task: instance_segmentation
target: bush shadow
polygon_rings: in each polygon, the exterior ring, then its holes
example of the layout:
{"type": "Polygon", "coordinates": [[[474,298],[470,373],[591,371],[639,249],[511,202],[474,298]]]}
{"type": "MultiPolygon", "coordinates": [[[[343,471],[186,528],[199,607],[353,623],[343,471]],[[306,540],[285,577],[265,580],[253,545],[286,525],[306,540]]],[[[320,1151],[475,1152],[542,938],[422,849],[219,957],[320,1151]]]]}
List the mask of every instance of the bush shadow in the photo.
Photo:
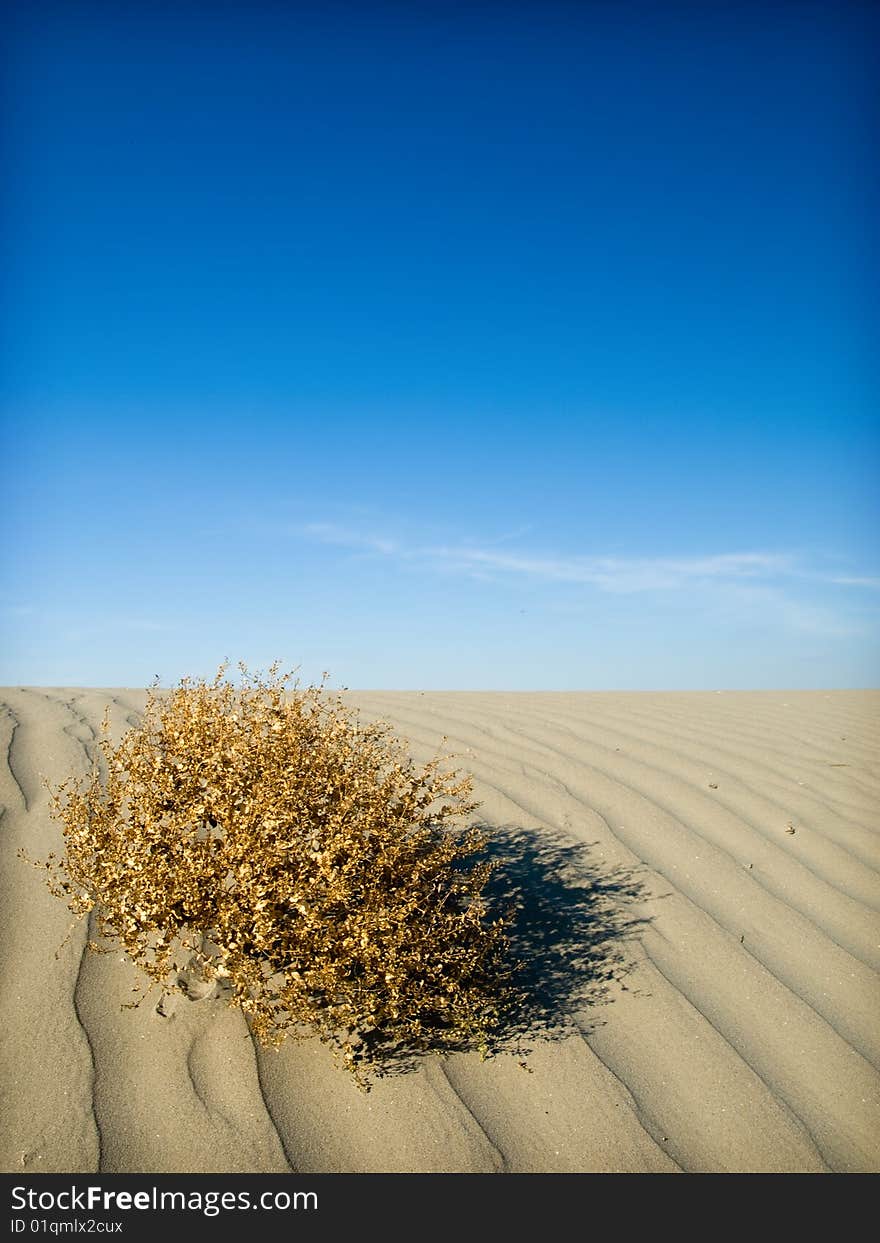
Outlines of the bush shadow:
{"type": "Polygon", "coordinates": [[[636,868],[611,868],[591,856],[591,849],[599,843],[585,843],[548,831],[504,825],[483,827],[488,839],[485,854],[495,868],[484,893],[494,909],[510,911],[509,937],[512,957],[519,964],[512,980],[516,995],[504,1012],[497,1048],[521,1047],[536,1040],[561,1039],[572,1030],[576,1017],[583,1028],[584,1011],[607,1001],[612,983],[622,979],[633,966],[626,946],[650,921],[636,909],[648,894],[636,868]]]}
{"type": "MultiPolygon", "coordinates": [[[[505,1052],[525,1056],[537,1041],[559,1041],[578,1027],[583,1032],[592,1030],[601,1021],[589,1011],[608,1001],[612,985],[625,977],[634,965],[627,946],[651,920],[638,910],[649,894],[639,875],[643,868],[610,867],[590,854],[596,843],[584,843],[547,829],[527,828],[517,824],[479,825],[487,840],[481,857],[492,864],[492,873],[484,891],[490,917],[507,914],[510,955],[514,968],[510,979],[511,995],[503,1007],[496,1032],[483,1052],[493,1056],[505,1052]]],[[[372,1071],[381,1077],[413,1071],[427,1052],[469,1051],[467,1044],[451,1051],[448,1045],[434,1049],[429,1045],[420,1049],[386,1048],[372,1071]]]]}

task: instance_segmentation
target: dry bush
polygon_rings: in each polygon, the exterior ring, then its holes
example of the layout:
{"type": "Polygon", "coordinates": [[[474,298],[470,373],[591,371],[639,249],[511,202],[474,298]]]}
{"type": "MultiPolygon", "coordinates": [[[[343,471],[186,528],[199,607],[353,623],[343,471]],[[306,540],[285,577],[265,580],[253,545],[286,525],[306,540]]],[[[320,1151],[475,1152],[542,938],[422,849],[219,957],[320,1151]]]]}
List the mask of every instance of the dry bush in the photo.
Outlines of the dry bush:
{"type": "Polygon", "coordinates": [[[46,861],[51,889],[79,915],[94,911],[99,935],[121,945],[137,965],[166,991],[180,985],[188,962],[205,981],[222,980],[231,1003],[242,1008],[255,1035],[267,1046],[314,1032],[337,1049],[362,1083],[396,1050],[488,1048],[510,990],[506,917],[491,917],[482,894],[493,866],[482,857],[485,841],[476,829],[456,826],[473,811],[472,780],[446,768],[448,756],[417,767],[385,723],[360,725],[356,712],[318,686],[302,690],[275,664],[265,680],[242,669],[240,689],[224,680],[225,664],[211,683],[186,679],[164,697],[149,691],[143,721],[112,747],[105,713],[100,744],[107,773],[68,779],[52,796],[52,815],[62,821],[67,851],[46,861]]]}

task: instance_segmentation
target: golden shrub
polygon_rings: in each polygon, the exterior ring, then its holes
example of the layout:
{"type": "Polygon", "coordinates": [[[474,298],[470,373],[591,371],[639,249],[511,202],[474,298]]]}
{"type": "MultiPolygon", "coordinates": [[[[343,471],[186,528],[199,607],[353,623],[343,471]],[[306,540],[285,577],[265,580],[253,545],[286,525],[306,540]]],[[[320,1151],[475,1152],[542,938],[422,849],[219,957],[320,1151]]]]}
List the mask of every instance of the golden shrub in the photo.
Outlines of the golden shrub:
{"type": "Polygon", "coordinates": [[[180,986],[187,965],[206,981],[220,980],[231,1004],[241,1007],[255,1035],[267,1046],[314,1032],[336,1048],[361,1081],[401,1051],[487,1048],[509,992],[506,918],[489,914],[483,892],[493,866],[482,857],[484,838],[460,822],[474,810],[471,778],[448,768],[448,756],[417,767],[386,723],[362,725],[356,712],[318,686],[302,689],[274,664],[265,679],[249,675],[244,665],[239,689],[224,680],[225,664],[212,683],[185,679],[166,696],[149,691],[143,721],[112,746],[106,713],[100,743],[107,772],[67,780],[52,795],[52,815],[62,820],[66,854],[47,860],[50,888],[80,916],[93,911],[100,937],[121,945],[136,964],[166,991],[180,986]]]}

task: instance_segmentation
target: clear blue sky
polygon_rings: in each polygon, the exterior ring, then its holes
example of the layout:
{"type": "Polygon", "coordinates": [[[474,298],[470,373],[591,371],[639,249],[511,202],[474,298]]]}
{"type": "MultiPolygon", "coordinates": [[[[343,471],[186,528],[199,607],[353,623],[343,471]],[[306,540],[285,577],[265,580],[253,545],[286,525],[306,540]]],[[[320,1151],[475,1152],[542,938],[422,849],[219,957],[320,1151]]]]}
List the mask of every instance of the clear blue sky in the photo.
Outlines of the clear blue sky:
{"type": "Polygon", "coordinates": [[[3,363],[0,381],[6,515],[0,600],[0,683],[140,686],[212,673],[224,657],[264,668],[275,658],[348,687],[561,689],[860,686],[880,684],[877,372],[876,107],[869,60],[879,28],[876,7],[839,4],[579,4],[537,3],[13,5],[4,52],[3,363]]]}

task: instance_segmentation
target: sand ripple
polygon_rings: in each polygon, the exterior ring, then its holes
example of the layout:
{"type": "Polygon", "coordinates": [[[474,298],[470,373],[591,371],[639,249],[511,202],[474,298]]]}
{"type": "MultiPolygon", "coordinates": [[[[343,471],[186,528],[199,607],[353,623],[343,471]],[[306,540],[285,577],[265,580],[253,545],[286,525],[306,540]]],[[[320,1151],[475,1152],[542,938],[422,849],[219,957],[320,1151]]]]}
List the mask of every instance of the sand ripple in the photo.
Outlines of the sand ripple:
{"type": "Polygon", "coordinates": [[[285,1045],[277,1054],[254,1047],[241,1016],[215,997],[156,1010],[155,997],[126,1010],[137,976],[121,956],[85,954],[86,928],[69,929],[68,913],[15,853],[22,845],[37,857],[60,845],[42,782],[89,769],[105,704],[118,733],[139,719],[144,692],[19,687],[0,691],[3,756],[0,772],[0,996],[2,1000],[2,1170],[91,1171],[851,1171],[880,1169],[880,836],[878,832],[880,692],[589,694],[348,693],[367,719],[388,718],[422,760],[435,753],[442,736],[476,778],[481,816],[510,860],[506,877],[526,896],[520,938],[533,963],[535,1003],[522,1020],[531,1034],[529,1056],[429,1058],[362,1095],[317,1042],[285,1045]]]}

